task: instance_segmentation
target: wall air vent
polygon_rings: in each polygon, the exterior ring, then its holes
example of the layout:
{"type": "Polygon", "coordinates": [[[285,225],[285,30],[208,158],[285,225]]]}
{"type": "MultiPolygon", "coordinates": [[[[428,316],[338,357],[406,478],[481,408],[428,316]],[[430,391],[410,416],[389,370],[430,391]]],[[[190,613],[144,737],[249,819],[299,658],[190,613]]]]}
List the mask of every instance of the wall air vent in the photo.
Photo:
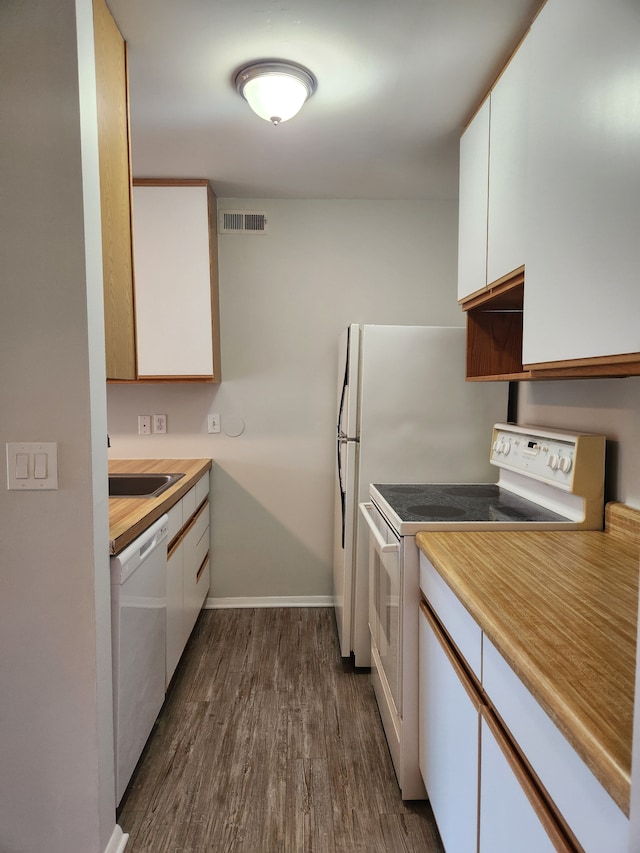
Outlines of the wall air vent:
{"type": "Polygon", "coordinates": [[[267,231],[267,218],[265,213],[252,211],[221,211],[219,214],[219,226],[218,230],[219,234],[265,234],[267,231]]]}

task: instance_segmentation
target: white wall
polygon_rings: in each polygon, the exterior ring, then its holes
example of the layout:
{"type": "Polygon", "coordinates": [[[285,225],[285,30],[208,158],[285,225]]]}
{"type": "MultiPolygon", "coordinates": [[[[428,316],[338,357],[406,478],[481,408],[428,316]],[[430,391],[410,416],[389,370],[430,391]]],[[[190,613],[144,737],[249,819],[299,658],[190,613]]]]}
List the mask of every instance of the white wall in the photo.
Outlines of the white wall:
{"type": "Polygon", "coordinates": [[[519,390],[519,422],[565,428],[607,435],[605,499],[621,501],[640,509],[640,453],[638,447],[640,436],[640,377],[630,377],[623,379],[600,379],[553,381],[521,383],[519,390]]]}
{"type": "Polygon", "coordinates": [[[219,237],[223,382],[220,387],[185,385],[108,386],[108,422],[113,458],[201,456],[214,458],[212,522],[212,596],[218,598],[268,596],[330,596],[331,576],[338,335],[349,322],[449,325],[465,324],[456,302],[457,203],[451,202],[219,200],[219,209],[254,209],[268,212],[269,234],[258,236],[223,236],[219,237]],[[168,436],[137,436],[137,414],[167,413],[168,436]],[[219,411],[224,431],[219,435],[206,434],[206,413],[219,411]],[[225,436],[224,429],[235,418],[242,418],[246,430],[238,437],[225,436]]]}
{"type": "Polygon", "coordinates": [[[3,58],[0,91],[0,256],[2,260],[2,307],[0,311],[0,447],[8,441],[57,441],[60,489],[43,493],[0,490],[0,850],[4,853],[97,853],[104,850],[115,826],[109,630],[104,365],[102,286],[91,1],[5,0],[0,5],[0,54],[3,58]]]}

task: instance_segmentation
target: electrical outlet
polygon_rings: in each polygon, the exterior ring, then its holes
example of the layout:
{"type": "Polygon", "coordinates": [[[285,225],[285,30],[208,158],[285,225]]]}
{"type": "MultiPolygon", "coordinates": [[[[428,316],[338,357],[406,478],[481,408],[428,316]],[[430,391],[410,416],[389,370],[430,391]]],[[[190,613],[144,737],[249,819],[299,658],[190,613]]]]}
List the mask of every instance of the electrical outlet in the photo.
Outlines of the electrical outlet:
{"type": "Polygon", "coordinates": [[[153,414],[153,432],[157,434],[167,434],[167,416],[164,414],[153,414]]]}
{"type": "Polygon", "coordinates": [[[143,435],[147,435],[151,434],[151,415],[143,415],[138,417],[138,434],[143,435]]]}
{"type": "Polygon", "coordinates": [[[214,434],[220,433],[220,415],[216,413],[217,414],[210,414],[207,416],[208,432],[214,434]]]}

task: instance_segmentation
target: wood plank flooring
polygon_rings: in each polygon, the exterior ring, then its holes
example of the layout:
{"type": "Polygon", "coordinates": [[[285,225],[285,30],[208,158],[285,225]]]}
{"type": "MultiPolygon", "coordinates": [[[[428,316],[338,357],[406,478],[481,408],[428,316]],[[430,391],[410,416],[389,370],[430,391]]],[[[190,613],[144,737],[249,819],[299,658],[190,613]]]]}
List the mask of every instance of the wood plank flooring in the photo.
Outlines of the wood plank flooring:
{"type": "Polygon", "coordinates": [[[174,678],[167,700],[119,810],[118,823],[130,836],[127,853],[370,853],[444,853],[428,803],[401,800],[368,674],[346,670],[339,656],[333,611],[329,608],[284,608],[280,609],[207,610],[202,612],[174,678]]]}

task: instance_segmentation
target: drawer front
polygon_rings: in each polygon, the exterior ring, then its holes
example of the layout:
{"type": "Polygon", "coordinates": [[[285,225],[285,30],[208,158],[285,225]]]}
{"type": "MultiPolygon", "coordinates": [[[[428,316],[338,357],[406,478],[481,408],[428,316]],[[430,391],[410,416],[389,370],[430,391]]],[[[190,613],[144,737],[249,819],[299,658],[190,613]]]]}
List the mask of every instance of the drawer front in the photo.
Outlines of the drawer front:
{"type": "Polygon", "coordinates": [[[200,505],[204,499],[208,497],[209,493],[209,471],[195,484],[195,501],[196,507],[200,505]]]}
{"type": "Polygon", "coordinates": [[[182,518],[182,523],[183,525],[187,523],[195,511],[197,506],[196,499],[196,486],[193,486],[183,497],[181,502],[183,507],[182,518]]]}
{"type": "Polygon", "coordinates": [[[183,502],[181,498],[168,512],[168,533],[167,542],[170,543],[180,531],[183,525],[183,502]]]}
{"type": "Polygon", "coordinates": [[[478,680],[481,681],[482,647],[482,631],[475,621],[424,554],[420,552],[420,588],[463,658],[478,680]]]}
{"type": "Polygon", "coordinates": [[[190,528],[185,538],[185,572],[195,577],[205,558],[209,549],[209,505],[207,501],[201,509],[197,517],[190,528]]]}
{"type": "Polygon", "coordinates": [[[628,819],[575,751],[571,745],[488,639],[485,636],[483,651],[483,686],[489,699],[499,714],[586,853],[606,853],[627,849],[628,819]]]}

